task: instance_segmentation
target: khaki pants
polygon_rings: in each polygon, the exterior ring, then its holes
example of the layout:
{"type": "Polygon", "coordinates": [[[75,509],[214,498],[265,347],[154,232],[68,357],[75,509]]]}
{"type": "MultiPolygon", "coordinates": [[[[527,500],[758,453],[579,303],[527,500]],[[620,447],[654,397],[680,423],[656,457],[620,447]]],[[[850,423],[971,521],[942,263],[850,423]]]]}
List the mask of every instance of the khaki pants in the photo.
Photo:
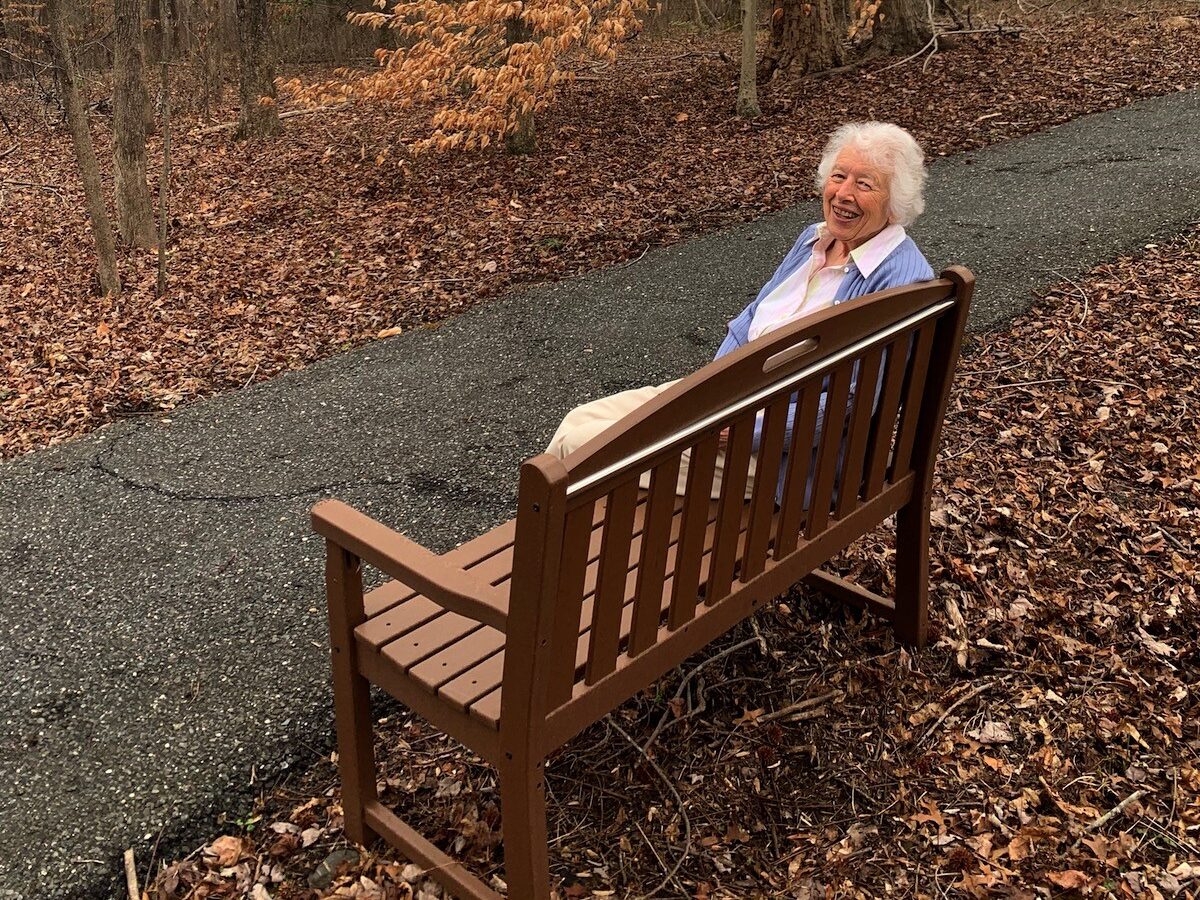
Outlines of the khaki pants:
{"type": "MultiPolygon", "coordinates": [[[[586,403],[568,413],[553,436],[546,452],[563,459],[630,413],[676,383],[672,381],[659,385],[632,389],[586,403]]],[[[724,449],[718,452],[711,495],[712,499],[719,499],[725,459],[724,449]]],[[[685,450],[682,455],[676,493],[683,495],[686,490],[690,450],[685,450]]],[[[750,499],[756,462],[751,458],[749,466],[749,477],[747,481],[746,498],[750,499]]],[[[644,489],[648,489],[650,476],[648,472],[642,475],[639,484],[644,489]]]]}

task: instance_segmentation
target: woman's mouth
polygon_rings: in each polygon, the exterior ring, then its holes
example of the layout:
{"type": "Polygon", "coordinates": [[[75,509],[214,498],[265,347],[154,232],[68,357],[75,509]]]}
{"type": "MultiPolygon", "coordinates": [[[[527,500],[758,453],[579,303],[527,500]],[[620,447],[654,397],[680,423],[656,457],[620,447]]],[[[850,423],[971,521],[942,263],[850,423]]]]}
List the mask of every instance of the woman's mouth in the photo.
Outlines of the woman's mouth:
{"type": "Polygon", "coordinates": [[[851,221],[859,217],[858,213],[836,207],[832,207],[832,211],[835,217],[843,221],[851,221]]]}

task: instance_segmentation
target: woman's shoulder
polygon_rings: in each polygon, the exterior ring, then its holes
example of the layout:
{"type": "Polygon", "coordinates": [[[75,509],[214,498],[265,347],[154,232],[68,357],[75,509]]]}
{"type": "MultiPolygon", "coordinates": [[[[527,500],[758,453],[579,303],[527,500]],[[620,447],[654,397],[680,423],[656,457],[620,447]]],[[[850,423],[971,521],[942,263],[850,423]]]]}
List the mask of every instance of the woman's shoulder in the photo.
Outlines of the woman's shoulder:
{"type": "Polygon", "coordinates": [[[898,284],[906,284],[915,281],[928,280],[934,278],[934,271],[928,261],[911,236],[906,235],[904,239],[891,253],[880,268],[887,270],[889,279],[903,279],[895,281],[898,284]]]}

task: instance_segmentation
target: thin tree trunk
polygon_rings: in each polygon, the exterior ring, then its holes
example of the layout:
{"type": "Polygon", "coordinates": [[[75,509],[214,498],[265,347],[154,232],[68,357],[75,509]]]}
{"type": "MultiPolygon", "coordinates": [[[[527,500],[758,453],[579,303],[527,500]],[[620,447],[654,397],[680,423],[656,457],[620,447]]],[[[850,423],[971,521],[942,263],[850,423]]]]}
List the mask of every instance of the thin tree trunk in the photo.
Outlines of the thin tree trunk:
{"type": "Polygon", "coordinates": [[[200,70],[200,103],[203,119],[211,121],[214,109],[219,107],[223,99],[224,87],[220,64],[225,50],[224,31],[221,4],[215,0],[199,0],[196,20],[197,24],[196,55],[200,70]]]}
{"type": "Polygon", "coordinates": [[[757,0],[741,0],[742,24],[742,41],[741,66],[736,111],[739,116],[750,118],[759,116],[761,112],[758,104],[756,79],[757,71],[756,37],[757,33],[757,0]]]}
{"type": "Polygon", "coordinates": [[[274,71],[268,48],[268,29],[266,0],[237,0],[236,6],[238,19],[240,79],[240,116],[237,137],[241,139],[272,136],[279,131],[280,125],[275,103],[274,71]]]}
{"type": "MultiPolygon", "coordinates": [[[[536,147],[536,132],[533,110],[517,113],[516,129],[505,137],[506,150],[511,154],[532,154],[536,147]]],[[[532,33],[530,27],[518,16],[506,19],[506,43],[510,46],[530,40],[532,33]]]]}
{"type": "Polygon", "coordinates": [[[338,64],[344,63],[347,57],[346,36],[346,8],[341,0],[325,0],[324,7],[324,27],[330,60],[338,64]]]}
{"type": "Polygon", "coordinates": [[[63,91],[67,122],[72,135],[77,161],[80,170],[91,227],[97,250],[100,285],[105,294],[120,295],[121,287],[117,271],[114,237],[103,195],[97,162],[92,144],[86,113],[80,94],[78,75],[67,38],[62,0],[46,0],[46,8],[56,67],[63,91]]]}
{"type": "Polygon", "coordinates": [[[874,29],[870,50],[887,55],[898,55],[916,53],[926,46],[933,35],[931,16],[931,0],[883,0],[874,29]]]}
{"type": "Polygon", "coordinates": [[[115,38],[113,146],[118,231],[129,245],[148,248],[154,241],[153,216],[146,178],[145,118],[148,99],[143,76],[143,46],[141,0],[114,0],[115,38]]]}
{"type": "Polygon", "coordinates": [[[773,0],[771,24],[771,43],[765,59],[766,72],[770,76],[780,73],[799,75],[824,71],[844,62],[840,34],[836,31],[832,0],[773,0]]]}
{"type": "Polygon", "coordinates": [[[171,175],[171,153],[169,64],[171,52],[170,31],[168,27],[164,32],[160,79],[160,88],[162,96],[162,168],[159,187],[158,269],[156,288],[157,296],[162,296],[166,290],[166,253],[169,211],[168,207],[171,175]]]}

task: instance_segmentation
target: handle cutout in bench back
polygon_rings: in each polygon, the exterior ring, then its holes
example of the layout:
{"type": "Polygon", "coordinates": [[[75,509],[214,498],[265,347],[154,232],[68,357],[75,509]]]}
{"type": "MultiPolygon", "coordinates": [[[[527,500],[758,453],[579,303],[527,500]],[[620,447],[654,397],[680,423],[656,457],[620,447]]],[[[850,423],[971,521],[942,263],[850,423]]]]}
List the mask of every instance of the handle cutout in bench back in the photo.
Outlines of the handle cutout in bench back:
{"type": "Polygon", "coordinates": [[[764,363],[762,369],[765,375],[815,350],[819,345],[820,341],[818,337],[809,337],[792,346],[769,357],[764,363]]]}

